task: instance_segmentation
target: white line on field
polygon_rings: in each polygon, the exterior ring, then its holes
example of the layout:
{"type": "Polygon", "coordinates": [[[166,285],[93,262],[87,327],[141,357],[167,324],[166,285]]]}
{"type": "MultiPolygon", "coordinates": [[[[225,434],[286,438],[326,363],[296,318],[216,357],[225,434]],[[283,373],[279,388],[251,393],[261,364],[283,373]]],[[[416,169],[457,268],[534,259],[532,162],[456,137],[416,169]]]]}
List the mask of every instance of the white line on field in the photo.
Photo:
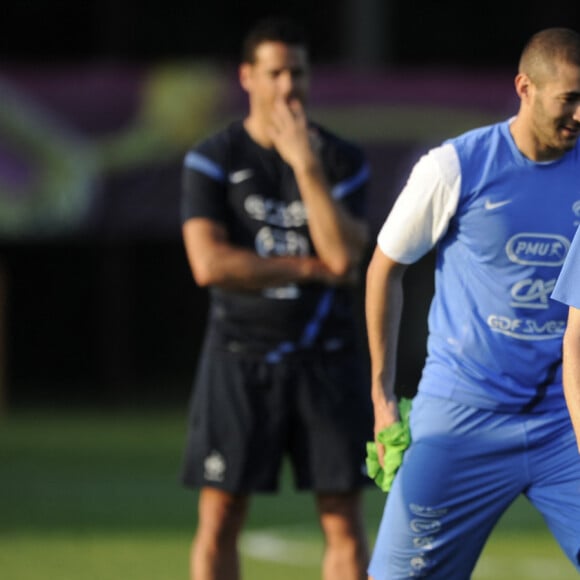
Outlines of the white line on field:
{"type": "MultiPolygon", "coordinates": [[[[258,560],[267,561],[300,567],[308,567],[320,565],[322,557],[322,540],[311,533],[305,532],[299,527],[274,527],[247,531],[242,534],[240,549],[245,556],[258,560]]],[[[484,554],[476,567],[473,576],[474,580],[493,580],[504,577],[506,570],[509,570],[518,577],[530,580],[550,578],[554,580],[571,580],[577,576],[570,575],[566,560],[547,557],[529,557],[517,563],[503,558],[484,554]]]]}
{"type": "Polygon", "coordinates": [[[320,564],[322,556],[322,542],[310,535],[304,534],[303,538],[298,538],[294,528],[289,534],[289,529],[275,528],[267,528],[256,531],[247,531],[243,533],[241,540],[241,550],[246,556],[256,559],[305,567],[320,564]]]}

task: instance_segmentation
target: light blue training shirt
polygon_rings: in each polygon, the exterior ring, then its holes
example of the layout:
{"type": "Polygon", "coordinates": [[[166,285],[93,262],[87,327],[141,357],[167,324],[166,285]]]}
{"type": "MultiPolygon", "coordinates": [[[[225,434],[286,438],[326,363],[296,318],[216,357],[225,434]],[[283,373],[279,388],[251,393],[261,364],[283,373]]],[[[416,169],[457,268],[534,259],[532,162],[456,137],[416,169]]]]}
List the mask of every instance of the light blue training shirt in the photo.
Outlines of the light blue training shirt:
{"type": "Polygon", "coordinates": [[[518,150],[509,130],[510,120],[468,132],[447,142],[427,155],[429,168],[420,179],[411,177],[406,187],[408,199],[415,199],[415,215],[402,193],[379,236],[379,247],[393,259],[409,264],[427,250],[425,239],[431,237],[436,249],[435,292],[429,312],[428,355],[418,390],[480,408],[509,412],[540,412],[563,407],[561,364],[561,344],[567,316],[567,307],[549,298],[580,219],[580,145],[557,160],[545,163],[532,162],[518,150]],[[421,182],[422,193],[413,193],[414,181],[421,182]],[[425,187],[427,175],[436,184],[425,187]],[[435,200],[423,201],[426,192],[435,200]]]}
{"type": "Polygon", "coordinates": [[[552,298],[569,306],[580,308],[580,235],[579,230],[577,230],[564,263],[557,280],[554,290],[552,294],[552,298]]]}

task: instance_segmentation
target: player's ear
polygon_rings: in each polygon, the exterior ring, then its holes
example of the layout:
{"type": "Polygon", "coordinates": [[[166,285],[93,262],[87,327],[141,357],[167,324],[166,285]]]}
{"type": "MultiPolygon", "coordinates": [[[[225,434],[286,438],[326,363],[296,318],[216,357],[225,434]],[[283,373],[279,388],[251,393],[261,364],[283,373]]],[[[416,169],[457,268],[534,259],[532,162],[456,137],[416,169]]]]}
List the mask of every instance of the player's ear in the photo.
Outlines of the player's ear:
{"type": "Polygon", "coordinates": [[[249,92],[250,87],[251,83],[251,74],[252,68],[250,63],[242,63],[239,67],[238,72],[239,80],[240,84],[245,91],[249,92]]]}
{"type": "Polygon", "coordinates": [[[517,95],[523,100],[529,98],[531,85],[532,85],[531,79],[524,73],[519,73],[515,78],[515,87],[517,95]]]}

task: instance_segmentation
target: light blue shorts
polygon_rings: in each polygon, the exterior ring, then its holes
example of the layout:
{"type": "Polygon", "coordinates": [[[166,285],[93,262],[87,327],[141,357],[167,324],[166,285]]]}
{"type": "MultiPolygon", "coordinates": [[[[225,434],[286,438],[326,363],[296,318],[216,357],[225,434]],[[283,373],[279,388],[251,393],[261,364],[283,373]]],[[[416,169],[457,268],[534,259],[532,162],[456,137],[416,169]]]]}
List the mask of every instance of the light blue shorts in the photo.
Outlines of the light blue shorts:
{"type": "Polygon", "coordinates": [[[423,577],[433,579],[460,580],[469,578],[487,539],[497,521],[519,494],[524,494],[539,511],[566,555],[580,572],[580,457],[566,408],[554,413],[517,415],[503,414],[477,409],[420,393],[415,397],[410,419],[413,442],[407,451],[387,500],[369,569],[370,576],[375,580],[393,580],[423,577]]]}

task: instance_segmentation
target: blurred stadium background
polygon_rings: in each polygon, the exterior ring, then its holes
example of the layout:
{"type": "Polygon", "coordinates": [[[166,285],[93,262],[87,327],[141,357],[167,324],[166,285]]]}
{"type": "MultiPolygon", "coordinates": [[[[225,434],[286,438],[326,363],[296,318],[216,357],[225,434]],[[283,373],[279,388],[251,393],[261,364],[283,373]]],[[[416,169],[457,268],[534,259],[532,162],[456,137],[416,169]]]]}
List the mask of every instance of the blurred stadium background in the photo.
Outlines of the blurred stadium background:
{"type": "MultiPolygon", "coordinates": [[[[204,295],[193,285],[181,246],[178,207],[181,159],[188,146],[245,109],[244,97],[236,82],[237,49],[246,26],[269,10],[269,2],[217,2],[206,4],[180,1],[128,3],[63,1],[8,3],[0,21],[0,282],[0,398],[2,410],[37,404],[53,406],[180,405],[186,398],[204,323],[204,295]]],[[[314,65],[313,116],[366,147],[374,172],[369,219],[377,230],[414,158],[428,146],[465,129],[512,114],[515,104],[511,81],[521,43],[533,31],[544,26],[580,21],[578,3],[559,1],[522,7],[494,2],[471,8],[450,0],[416,6],[396,0],[344,0],[340,2],[293,2],[286,12],[302,19],[310,32],[314,65]]],[[[423,358],[424,306],[431,278],[409,273],[410,291],[401,352],[401,389],[413,390],[423,358]]]]}
{"type": "MultiPolygon", "coordinates": [[[[263,1],[167,2],[59,1],[47,3],[30,0],[4,5],[0,22],[0,384],[0,499],[0,512],[12,506],[0,532],[16,541],[15,530],[34,529],[42,536],[54,514],[41,508],[56,502],[45,486],[31,484],[50,472],[60,490],[70,464],[93,451],[68,451],[54,464],[50,444],[38,445],[44,433],[61,425],[70,438],[90,439],[96,410],[104,420],[93,429],[109,429],[118,414],[140,411],[146,420],[158,412],[157,428],[172,431],[156,476],[172,478],[158,498],[160,507],[167,496],[178,520],[192,504],[175,490],[184,415],[204,324],[206,298],[192,280],[181,244],[179,217],[179,187],[182,156],[190,144],[245,111],[245,99],[236,82],[237,53],[243,31],[257,18],[269,13],[271,3],[263,1]]],[[[511,83],[521,45],[532,32],[550,25],[580,27],[580,2],[569,1],[466,4],[455,0],[415,3],[398,0],[292,1],[285,12],[302,19],[310,32],[314,69],[311,116],[364,146],[374,167],[369,218],[375,234],[416,156],[441,139],[512,114],[517,104],[511,83]]],[[[414,393],[424,356],[425,314],[431,289],[430,256],[409,270],[399,363],[400,394],[414,393]]],[[[99,509],[83,509],[84,502],[111,502],[97,494],[70,504],[82,523],[64,516],[63,527],[88,525],[99,509]]],[[[135,445],[125,459],[148,453],[139,434],[144,425],[123,419],[135,431],[118,432],[122,440],[135,445]]],[[[189,536],[195,515],[192,508],[180,530],[189,536]]],[[[118,578],[110,569],[89,577],[118,578]]],[[[81,462],[80,469],[99,480],[99,475],[81,462]]],[[[69,496],[83,485],[73,477],[69,496]]],[[[150,514],[164,522],[162,506],[150,514]]],[[[128,476],[128,485],[148,486],[128,476]]]]}

